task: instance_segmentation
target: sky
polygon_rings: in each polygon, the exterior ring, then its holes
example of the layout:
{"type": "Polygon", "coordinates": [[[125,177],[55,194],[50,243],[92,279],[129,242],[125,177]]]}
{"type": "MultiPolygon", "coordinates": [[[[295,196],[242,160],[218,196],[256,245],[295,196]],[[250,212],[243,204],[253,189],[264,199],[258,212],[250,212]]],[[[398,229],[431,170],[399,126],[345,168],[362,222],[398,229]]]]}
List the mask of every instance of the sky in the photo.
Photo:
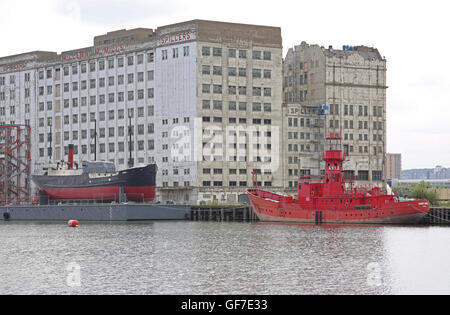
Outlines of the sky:
{"type": "Polygon", "coordinates": [[[387,60],[387,80],[389,88],[387,94],[387,147],[389,153],[402,153],[402,169],[421,168],[432,168],[438,165],[450,167],[450,69],[449,61],[450,45],[448,38],[450,23],[448,16],[450,5],[443,0],[416,1],[392,0],[365,1],[353,0],[289,1],[285,0],[271,1],[264,0],[252,1],[230,0],[223,1],[183,0],[0,0],[0,26],[1,32],[0,57],[37,50],[60,52],[93,46],[93,36],[119,29],[129,29],[139,27],[152,28],[195,19],[201,19],[282,27],[284,52],[303,41],[327,47],[331,44],[335,47],[363,45],[376,47],[387,60]]]}

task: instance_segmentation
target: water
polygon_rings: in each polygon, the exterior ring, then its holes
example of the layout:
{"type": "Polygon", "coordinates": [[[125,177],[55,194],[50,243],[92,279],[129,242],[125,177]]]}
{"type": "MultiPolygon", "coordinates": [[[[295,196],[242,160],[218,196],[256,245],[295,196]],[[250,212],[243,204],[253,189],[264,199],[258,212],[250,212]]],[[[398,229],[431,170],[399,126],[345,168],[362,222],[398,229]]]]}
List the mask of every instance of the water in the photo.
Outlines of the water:
{"type": "Polygon", "coordinates": [[[83,223],[78,229],[69,228],[60,223],[0,223],[0,294],[288,294],[450,294],[450,228],[438,227],[328,226],[268,224],[214,223],[197,222],[156,222],[152,223],[116,224],[83,223]]]}

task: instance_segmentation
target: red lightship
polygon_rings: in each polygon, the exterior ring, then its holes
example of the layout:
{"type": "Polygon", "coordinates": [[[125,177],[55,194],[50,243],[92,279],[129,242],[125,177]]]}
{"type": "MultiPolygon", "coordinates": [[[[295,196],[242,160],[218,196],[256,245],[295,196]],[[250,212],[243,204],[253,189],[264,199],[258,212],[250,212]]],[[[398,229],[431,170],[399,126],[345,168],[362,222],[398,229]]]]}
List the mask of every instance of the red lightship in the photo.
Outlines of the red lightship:
{"type": "Polygon", "coordinates": [[[333,132],[326,137],[326,151],[322,153],[322,158],[325,162],[325,168],[323,180],[315,183],[311,177],[302,177],[298,187],[298,199],[258,189],[255,171],[253,175],[253,186],[247,192],[251,203],[256,214],[261,221],[276,222],[285,222],[346,224],[350,223],[359,224],[412,224],[419,223],[425,215],[429,213],[430,207],[429,201],[425,200],[411,201],[400,201],[398,197],[383,191],[378,187],[367,190],[356,188],[352,180],[345,180],[343,164],[347,156],[341,149],[342,134],[333,132]]]}

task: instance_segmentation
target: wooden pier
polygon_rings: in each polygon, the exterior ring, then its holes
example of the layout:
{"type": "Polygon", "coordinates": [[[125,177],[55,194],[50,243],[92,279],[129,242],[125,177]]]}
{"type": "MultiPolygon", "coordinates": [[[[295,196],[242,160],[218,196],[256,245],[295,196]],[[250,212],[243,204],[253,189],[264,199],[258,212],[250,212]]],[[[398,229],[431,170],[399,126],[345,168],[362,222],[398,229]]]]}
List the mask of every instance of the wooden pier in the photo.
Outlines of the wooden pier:
{"type": "Polygon", "coordinates": [[[446,208],[432,207],[429,214],[425,217],[425,224],[434,225],[450,225],[450,208],[446,208]]]}
{"type": "Polygon", "coordinates": [[[192,206],[190,216],[191,221],[201,221],[224,222],[252,222],[259,221],[251,206],[192,206]]]}
{"type": "MultiPolygon", "coordinates": [[[[255,222],[259,221],[251,206],[191,206],[190,215],[190,221],[228,222],[255,222]]],[[[432,207],[429,214],[424,218],[423,225],[450,225],[450,208],[446,208],[432,207]]]]}

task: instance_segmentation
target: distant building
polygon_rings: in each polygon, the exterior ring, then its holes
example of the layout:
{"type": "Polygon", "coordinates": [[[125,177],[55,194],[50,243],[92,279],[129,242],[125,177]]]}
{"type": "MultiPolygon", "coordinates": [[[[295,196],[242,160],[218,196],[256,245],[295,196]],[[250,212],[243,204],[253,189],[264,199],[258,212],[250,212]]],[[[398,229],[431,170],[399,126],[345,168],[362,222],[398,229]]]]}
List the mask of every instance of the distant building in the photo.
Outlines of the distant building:
{"type": "Polygon", "coordinates": [[[389,154],[389,152],[386,156],[386,175],[387,179],[401,179],[402,172],[401,159],[401,154],[389,154]]]}
{"type": "Polygon", "coordinates": [[[450,179],[450,168],[446,168],[441,166],[437,166],[433,169],[418,169],[406,170],[402,171],[402,179],[418,179],[416,180],[423,179],[450,179]]]}
{"type": "Polygon", "coordinates": [[[433,178],[436,179],[449,179],[450,177],[450,169],[440,166],[436,166],[436,167],[433,172],[433,178]]]}
{"type": "Polygon", "coordinates": [[[392,186],[415,185],[420,183],[423,182],[430,184],[433,188],[450,188],[450,179],[409,179],[395,180],[395,179],[391,181],[391,186],[392,186]]]}

